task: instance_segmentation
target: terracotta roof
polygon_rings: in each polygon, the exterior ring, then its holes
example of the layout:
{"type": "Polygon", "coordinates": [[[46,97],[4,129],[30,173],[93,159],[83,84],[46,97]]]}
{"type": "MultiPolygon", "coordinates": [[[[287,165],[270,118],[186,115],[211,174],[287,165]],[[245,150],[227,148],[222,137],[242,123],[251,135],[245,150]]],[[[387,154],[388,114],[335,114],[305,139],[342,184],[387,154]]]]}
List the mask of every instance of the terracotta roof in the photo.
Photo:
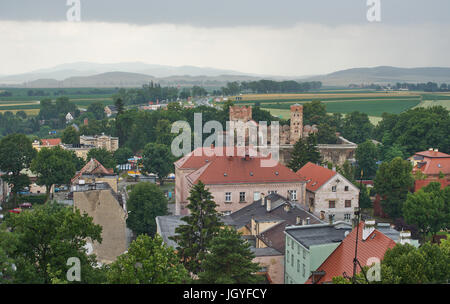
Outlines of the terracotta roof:
{"type": "Polygon", "coordinates": [[[262,160],[267,160],[270,158],[256,157],[248,157],[248,158],[236,156],[230,157],[222,156],[211,160],[205,159],[206,163],[200,168],[187,176],[187,178],[191,183],[195,183],[200,180],[205,184],[219,184],[252,183],[277,183],[300,182],[304,181],[288,168],[278,162],[274,167],[266,167],[262,166],[262,160]]]}
{"type": "Polygon", "coordinates": [[[430,158],[426,159],[426,158],[421,162],[417,164],[416,165],[413,171],[421,170],[424,174],[431,175],[437,175],[441,172],[445,174],[450,174],[450,156],[446,158],[430,158]]]}
{"type": "Polygon", "coordinates": [[[418,152],[414,155],[420,155],[425,157],[434,158],[450,158],[450,155],[442,152],[434,151],[434,150],[432,151],[426,151],[418,152]]]}
{"type": "Polygon", "coordinates": [[[296,174],[301,177],[307,182],[306,186],[307,190],[312,191],[316,191],[325,183],[338,173],[337,172],[309,162],[296,172],[296,174]]]}
{"type": "Polygon", "coordinates": [[[78,178],[84,174],[90,174],[109,175],[113,175],[114,173],[113,169],[107,169],[99,162],[95,159],[91,159],[72,179],[71,181],[72,183],[78,178]]]}
{"type": "MultiPolygon", "coordinates": [[[[349,234],[327,259],[318,267],[317,271],[323,271],[326,273],[315,283],[331,282],[333,277],[343,276],[344,271],[349,276],[351,276],[353,272],[353,262],[355,250],[356,233],[356,229],[354,229],[349,234]]],[[[357,257],[361,265],[365,266],[370,258],[374,257],[382,260],[387,249],[392,248],[397,244],[394,241],[375,228],[372,233],[363,241],[362,237],[363,235],[364,222],[361,222],[359,228],[358,255],[357,257]]],[[[310,277],[306,283],[311,284],[313,279],[310,277]]],[[[358,273],[360,270],[359,265],[357,269],[358,273]]]]}
{"type": "Polygon", "coordinates": [[[56,146],[60,144],[61,144],[61,139],[59,138],[55,138],[53,139],[41,139],[41,145],[44,146],[56,146]]]}

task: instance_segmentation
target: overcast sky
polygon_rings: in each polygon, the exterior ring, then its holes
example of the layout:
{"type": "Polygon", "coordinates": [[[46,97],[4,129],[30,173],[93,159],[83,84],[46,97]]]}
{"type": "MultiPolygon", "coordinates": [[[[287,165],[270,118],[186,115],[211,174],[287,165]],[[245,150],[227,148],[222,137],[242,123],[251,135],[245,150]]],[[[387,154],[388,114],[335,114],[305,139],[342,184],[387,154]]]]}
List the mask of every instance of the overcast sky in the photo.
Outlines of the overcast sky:
{"type": "Polygon", "coordinates": [[[249,73],[297,76],[328,73],[345,68],[387,65],[406,67],[433,66],[450,66],[450,17],[450,0],[381,0],[381,22],[368,22],[366,16],[368,8],[365,0],[206,0],[120,0],[81,0],[81,22],[68,22],[66,15],[69,8],[64,0],[0,0],[0,74],[15,74],[72,62],[83,61],[106,63],[143,61],[147,63],[177,66],[184,65],[205,66],[236,70],[249,73]]]}

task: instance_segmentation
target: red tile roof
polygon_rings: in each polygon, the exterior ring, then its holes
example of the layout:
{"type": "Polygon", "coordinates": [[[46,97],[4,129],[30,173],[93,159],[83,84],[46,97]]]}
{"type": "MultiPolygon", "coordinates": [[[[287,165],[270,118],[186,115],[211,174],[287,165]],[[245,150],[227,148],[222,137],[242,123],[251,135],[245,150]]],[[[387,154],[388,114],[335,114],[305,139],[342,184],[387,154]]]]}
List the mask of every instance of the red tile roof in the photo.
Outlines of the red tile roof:
{"type": "MultiPolygon", "coordinates": [[[[324,271],[325,275],[320,278],[316,283],[331,282],[333,277],[342,276],[344,272],[349,276],[351,276],[353,272],[353,262],[355,251],[356,229],[353,229],[349,234],[327,259],[318,267],[317,271],[324,271]]],[[[362,241],[364,222],[361,222],[359,227],[358,248],[358,255],[357,257],[362,266],[366,266],[369,259],[374,257],[382,260],[387,249],[392,248],[397,244],[394,241],[376,229],[368,236],[366,240],[362,241]]],[[[311,285],[312,281],[312,277],[310,277],[306,283],[311,285]]],[[[357,270],[359,273],[360,269],[358,265],[357,270]]]]}
{"type": "Polygon", "coordinates": [[[213,159],[203,158],[204,162],[202,167],[186,176],[193,184],[200,180],[205,184],[224,184],[247,183],[277,183],[302,182],[302,179],[288,168],[278,162],[272,167],[264,167],[261,162],[270,158],[258,156],[245,158],[241,156],[227,157],[229,156],[218,156],[213,159]]]}
{"type": "Polygon", "coordinates": [[[44,146],[56,146],[60,144],[61,144],[61,139],[59,138],[55,138],[53,139],[41,139],[41,145],[44,146]]]}
{"type": "Polygon", "coordinates": [[[441,172],[444,174],[450,174],[450,156],[447,158],[425,158],[422,163],[426,163],[419,167],[420,162],[416,166],[413,171],[421,170],[424,174],[429,175],[437,175],[441,172]]]}
{"type": "Polygon", "coordinates": [[[297,175],[304,179],[307,183],[306,186],[307,190],[315,192],[314,191],[318,190],[321,186],[337,174],[337,172],[309,162],[297,171],[297,175]]]}
{"type": "Polygon", "coordinates": [[[436,151],[432,150],[434,151],[427,151],[417,152],[416,155],[418,155],[430,158],[450,158],[450,155],[448,154],[436,151]]]}
{"type": "Polygon", "coordinates": [[[71,182],[73,183],[76,179],[80,177],[84,174],[92,174],[109,175],[113,175],[114,173],[113,169],[109,169],[105,168],[102,164],[95,159],[91,159],[72,179],[71,182]]]}

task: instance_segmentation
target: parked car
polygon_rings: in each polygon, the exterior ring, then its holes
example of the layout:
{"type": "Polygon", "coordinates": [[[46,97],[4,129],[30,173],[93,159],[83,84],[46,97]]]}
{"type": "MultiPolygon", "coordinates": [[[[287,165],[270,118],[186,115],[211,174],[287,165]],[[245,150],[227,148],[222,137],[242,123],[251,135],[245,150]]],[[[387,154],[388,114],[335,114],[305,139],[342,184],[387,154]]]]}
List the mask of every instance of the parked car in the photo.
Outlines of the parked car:
{"type": "Polygon", "coordinates": [[[32,204],[28,202],[23,203],[19,204],[19,207],[23,209],[32,208],[32,204]]]}
{"type": "Polygon", "coordinates": [[[22,211],[22,209],[20,208],[16,208],[8,211],[11,213],[20,214],[22,211]]]}

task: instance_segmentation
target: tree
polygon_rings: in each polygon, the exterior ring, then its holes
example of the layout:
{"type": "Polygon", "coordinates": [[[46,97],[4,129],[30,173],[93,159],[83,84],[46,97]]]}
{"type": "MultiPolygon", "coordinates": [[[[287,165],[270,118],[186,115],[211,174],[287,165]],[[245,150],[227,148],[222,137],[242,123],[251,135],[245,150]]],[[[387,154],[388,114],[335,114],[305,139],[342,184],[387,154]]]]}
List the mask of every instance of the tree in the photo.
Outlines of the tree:
{"type": "Polygon", "coordinates": [[[320,102],[316,100],[311,102],[304,104],[303,109],[303,124],[306,125],[311,125],[315,124],[318,125],[323,122],[323,121],[326,116],[326,106],[325,104],[320,102]]]}
{"type": "Polygon", "coordinates": [[[342,167],[337,166],[337,171],[351,182],[355,184],[355,170],[353,166],[346,160],[343,165],[342,167]]]}
{"type": "Polygon", "coordinates": [[[30,184],[28,176],[20,173],[24,169],[29,169],[32,159],[36,156],[36,151],[32,146],[31,140],[27,138],[24,134],[13,134],[3,137],[0,141],[0,170],[6,173],[2,175],[3,180],[12,186],[11,192],[14,194],[14,201],[16,201],[17,193],[30,184]]]}
{"type": "Polygon", "coordinates": [[[409,193],[403,207],[403,214],[405,221],[409,224],[416,225],[425,238],[430,232],[433,236],[442,229],[446,229],[449,227],[450,219],[450,186],[445,190],[440,190],[440,183],[436,182],[433,182],[425,187],[414,193],[409,193]]]}
{"type": "Polygon", "coordinates": [[[419,248],[407,244],[403,245],[398,244],[393,248],[386,251],[384,258],[381,264],[381,275],[382,283],[389,284],[420,284],[447,283],[450,276],[450,246],[448,240],[443,240],[440,245],[434,244],[427,242],[419,248]]]}
{"type": "Polygon", "coordinates": [[[89,151],[87,155],[87,160],[94,159],[95,159],[101,163],[105,168],[114,169],[116,168],[116,162],[111,152],[103,148],[94,148],[90,150],[89,151]]]}
{"type": "Polygon", "coordinates": [[[48,201],[51,188],[53,184],[69,184],[71,179],[76,172],[76,164],[73,159],[71,151],[64,150],[59,146],[51,148],[42,148],[38,153],[36,157],[31,164],[31,171],[37,174],[37,184],[46,186],[46,191],[47,201],[48,201]]]}
{"type": "Polygon", "coordinates": [[[381,204],[384,212],[385,212],[393,219],[401,217],[403,203],[406,199],[409,191],[414,185],[414,179],[411,173],[412,168],[410,161],[405,161],[400,158],[396,158],[389,162],[383,162],[380,166],[376,174],[374,181],[374,186],[375,190],[382,198],[381,204]]]}
{"type": "Polygon", "coordinates": [[[127,204],[129,215],[127,219],[127,226],[134,231],[137,235],[142,234],[146,234],[153,236],[156,232],[156,222],[155,217],[167,214],[167,200],[160,188],[154,184],[147,182],[142,182],[135,185],[134,186],[130,194],[127,204]]]}
{"type": "Polygon", "coordinates": [[[308,162],[317,163],[320,161],[321,157],[319,152],[316,147],[317,143],[316,135],[312,134],[306,138],[300,139],[295,143],[294,148],[291,155],[291,159],[288,165],[289,168],[295,172],[297,172],[301,168],[308,162]]]}
{"type": "Polygon", "coordinates": [[[166,178],[169,173],[173,172],[173,157],[168,146],[162,144],[154,143],[150,143],[145,146],[143,154],[143,162],[144,170],[149,173],[153,173],[157,174],[161,186],[164,182],[164,178],[166,178]]]}
{"type": "Polygon", "coordinates": [[[127,163],[129,158],[133,157],[133,153],[132,150],[126,147],[123,147],[116,150],[113,155],[115,160],[117,164],[125,164],[127,163]]]}
{"type": "Polygon", "coordinates": [[[153,238],[146,235],[140,235],[131,243],[127,253],[120,255],[115,262],[111,264],[107,274],[107,282],[110,284],[177,284],[186,283],[189,279],[188,272],[179,261],[177,256],[174,250],[163,243],[161,238],[158,234],[153,238]]]}
{"type": "Polygon", "coordinates": [[[124,103],[122,99],[121,98],[117,98],[114,103],[117,111],[117,116],[123,113],[125,109],[124,103]]]}
{"type": "Polygon", "coordinates": [[[63,131],[62,135],[61,140],[64,144],[79,144],[80,142],[80,136],[79,134],[73,126],[69,126],[63,131]]]}
{"type": "Polygon", "coordinates": [[[77,208],[74,213],[72,208],[55,203],[35,207],[31,210],[9,215],[5,220],[5,226],[0,229],[0,246],[13,261],[17,268],[13,275],[12,283],[31,283],[46,284],[51,283],[53,279],[65,280],[69,268],[66,264],[69,258],[75,257],[80,259],[81,273],[81,283],[98,283],[104,280],[102,271],[96,268],[96,255],[87,255],[85,247],[87,237],[92,241],[101,242],[101,226],[94,224],[91,217],[86,214],[82,215],[77,208]],[[6,231],[5,227],[10,227],[10,232],[6,231]]]}
{"type": "Polygon", "coordinates": [[[205,258],[208,252],[209,245],[212,240],[218,233],[222,224],[216,209],[216,205],[210,192],[206,188],[200,180],[191,190],[188,198],[189,202],[187,206],[190,212],[189,216],[181,218],[186,224],[178,226],[175,231],[176,235],[170,239],[178,243],[177,251],[182,263],[184,264],[187,270],[195,274],[201,272],[202,268],[202,262],[205,258]]]}
{"type": "Polygon", "coordinates": [[[101,102],[95,102],[93,103],[92,103],[88,106],[87,111],[89,113],[93,113],[95,119],[100,120],[104,119],[106,115],[105,113],[104,106],[101,102]]]}
{"type": "Polygon", "coordinates": [[[233,228],[223,228],[212,240],[209,248],[209,252],[202,263],[203,271],[199,273],[199,282],[210,284],[247,284],[260,282],[261,277],[254,274],[260,270],[259,264],[252,262],[254,255],[250,249],[250,245],[242,238],[240,233],[236,232],[233,228]]]}
{"type": "Polygon", "coordinates": [[[320,144],[337,144],[336,128],[331,126],[326,123],[322,123],[318,126],[317,141],[320,144]]]}
{"type": "Polygon", "coordinates": [[[367,114],[358,112],[359,111],[355,111],[348,114],[344,119],[342,132],[344,137],[349,140],[356,143],[361,143],[371,138],[372,133],[373,129],[373,126],[370,121],[367,114]]]}
{"type": "Polygon", "coordinates": [[[359,175],[358,178],[362,176],[359,174],[362,170],[363,174],[362,178],[370,178],[374,177],[377,170],[377,164],[376,164],[378,156],[378,150],[376,145],[370,140],[366,140],[366,141],[358,145],[355,154],[358,166],[357,174],[359,175]]]}

